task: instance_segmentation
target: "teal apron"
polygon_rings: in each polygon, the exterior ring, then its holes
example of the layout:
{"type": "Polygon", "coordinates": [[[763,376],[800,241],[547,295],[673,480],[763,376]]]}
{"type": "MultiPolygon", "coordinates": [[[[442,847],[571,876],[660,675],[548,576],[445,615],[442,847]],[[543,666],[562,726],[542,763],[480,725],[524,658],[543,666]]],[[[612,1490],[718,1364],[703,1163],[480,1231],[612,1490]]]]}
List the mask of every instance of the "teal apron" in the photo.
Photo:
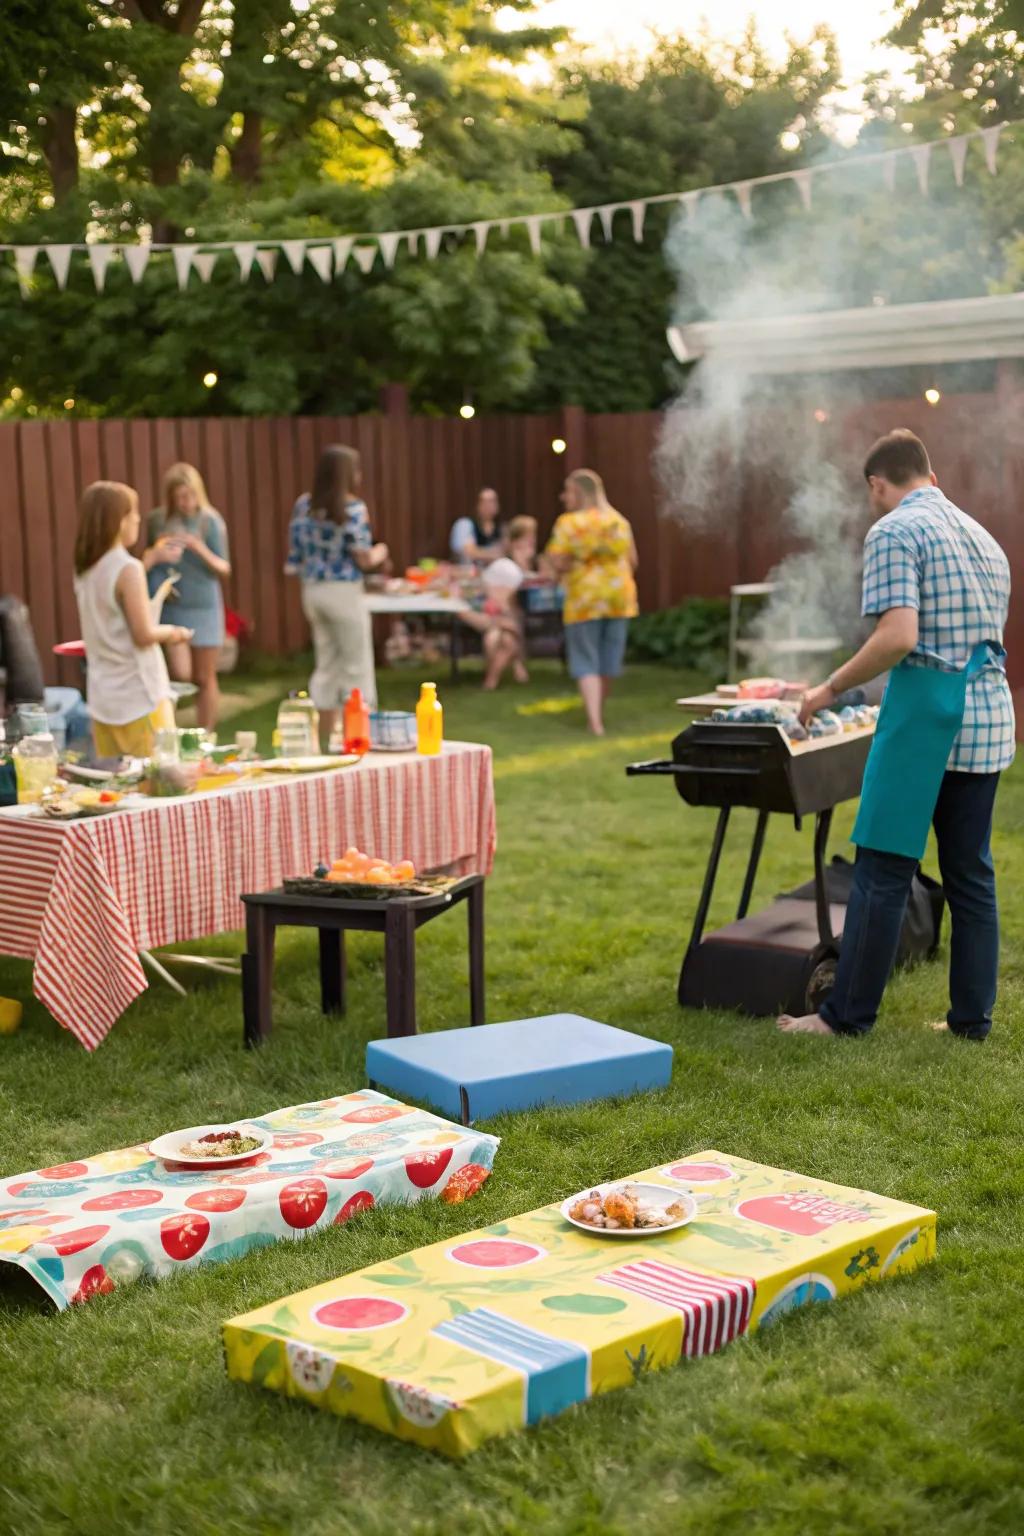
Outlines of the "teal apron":
{"type": "Polygon", "coordinates": [[[969,681],[990,665],[1003,666],[1006,651],[988,641],[977,645],[964,669],[942,671],[903,662],[890,674],[864,776],[860,805],[851,841],[862,847],[920,860],[923,856],[948,759],[962,727],[969,681]]]}

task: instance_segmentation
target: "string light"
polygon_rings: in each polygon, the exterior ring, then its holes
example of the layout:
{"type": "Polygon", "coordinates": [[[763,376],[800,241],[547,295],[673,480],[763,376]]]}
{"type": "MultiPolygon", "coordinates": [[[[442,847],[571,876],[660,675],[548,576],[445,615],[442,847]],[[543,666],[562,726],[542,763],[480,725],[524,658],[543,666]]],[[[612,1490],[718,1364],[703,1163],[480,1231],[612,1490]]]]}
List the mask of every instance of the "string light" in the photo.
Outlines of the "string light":
{"type": "Polygon", "coordinates": [[[465,402],[459,409],[460,417],[465,420],[471,420],[475,415],[475,408],[471,402],[465,402]]]}
{"type": "Polygon", "coordinates": [[[212,388],[218,383],[218,374],[214,371],[210,370],[205,373],[202,381],[205,387],[212,388]]]}
{"type": "Polygon", "coordinates": [[[924,397],[928,404],[932,406],[937,406],[941,399],[941,393],[937,388],[931,387],[924,392],[924,397]]]}
{"type": "Polygon", "coordinates": [[[68,398],[63,402],[65,410],[74,410],[75,402],[74,398],[68,398]]]}
{"type": "Polygon", "coordinates": [[[551,440],[551,449],[557,456],[566,452],[567,444],[564,439],[557,437],[551,440]]]}
{"type": "Polygon", "coordinates": [[[822,408],[819,408],[814,411],[814,420],[820,424],[826,423],[829,419],[827,411],[822,408]]]}

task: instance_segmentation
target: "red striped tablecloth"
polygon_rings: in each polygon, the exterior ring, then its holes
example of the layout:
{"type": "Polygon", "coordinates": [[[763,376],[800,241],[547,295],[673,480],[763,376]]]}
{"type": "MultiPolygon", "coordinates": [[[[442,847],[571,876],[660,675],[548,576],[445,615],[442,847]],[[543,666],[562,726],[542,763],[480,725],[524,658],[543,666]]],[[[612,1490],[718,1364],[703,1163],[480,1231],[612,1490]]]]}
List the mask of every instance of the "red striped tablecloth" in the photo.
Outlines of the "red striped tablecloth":
{"type": "Polygon", "coordinates": [[[389,861],[410,858],[419,870],[447,869],[456,874],[491,871],[496,839],[491,750],[483,745],[447,743],[440,757],[370,755],[358,765],[321,774],[151,803],[144,807],[62,825],[0,813],[0,953],[34,960],[34,994],[88,1050],[98,1046],[121,1013],[148,985],[138,952],[243,927],[240,894],[270,889],[355,845],[389,861]]]}

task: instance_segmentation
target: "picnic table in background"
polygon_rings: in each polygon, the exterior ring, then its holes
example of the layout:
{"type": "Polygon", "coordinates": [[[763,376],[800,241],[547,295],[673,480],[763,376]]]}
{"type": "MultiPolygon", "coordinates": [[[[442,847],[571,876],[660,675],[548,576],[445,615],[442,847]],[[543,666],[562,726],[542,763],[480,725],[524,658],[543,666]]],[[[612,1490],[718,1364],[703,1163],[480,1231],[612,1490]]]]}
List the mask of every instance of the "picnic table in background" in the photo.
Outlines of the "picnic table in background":
{"type": "Polygon", "coordinates": [[[392,862],[410,858],[419,872],[442,871],[456,875],[491,872],[496,836],[491,750],[483,745],[449,742],[436,758],[409,753],[368,755],[357,766],[151,802],[101,817],[58,823],[0,811],[0,953],[34,960],[34,996],[89,1050],[99,1045],[124,1010],[148,986],[140,952],[243,928],[242,893],[271,889],[356,845],[392,862]]]}
{"type": "Polygon", "coordinates": [[[409,1204],[433,1195],[454,1204],[476,1191],[488,1177],[499,1139],[457,1125],[373,1091],[366,1090],[282,1109],[233,1124],[273,1133],[270,1147],[242,1165],[199,1170],[163,1161],[142,1144],[0,1179],[0,1261],[20,1267],[60,1309],[146,1275],[159,1278],[176,1271],[238,1257],[253,1248],[304,1236],[380,1204],[409,1204]]]}

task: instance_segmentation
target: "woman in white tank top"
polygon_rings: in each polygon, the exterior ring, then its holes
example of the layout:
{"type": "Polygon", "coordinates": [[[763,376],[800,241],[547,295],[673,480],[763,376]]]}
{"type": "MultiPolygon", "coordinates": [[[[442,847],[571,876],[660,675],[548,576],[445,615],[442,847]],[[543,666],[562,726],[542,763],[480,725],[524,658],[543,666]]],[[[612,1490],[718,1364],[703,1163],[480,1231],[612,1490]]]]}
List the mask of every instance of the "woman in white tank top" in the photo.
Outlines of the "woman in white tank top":
{"type": "Polygon", "coordinates": [[[174,725],[171,689],[161,645],[189,640],[192,632],[179,626],[153,623],[143,564],[128,553],[139,537],[140,523],[137,493],[125,484],[101,481],[88,486],[82,497],[75,551],[75,588],[87,661],[87,699],[93,719],[95,747],[98,757],[147,756],[152,749],[155,730],[174,725]]]}

